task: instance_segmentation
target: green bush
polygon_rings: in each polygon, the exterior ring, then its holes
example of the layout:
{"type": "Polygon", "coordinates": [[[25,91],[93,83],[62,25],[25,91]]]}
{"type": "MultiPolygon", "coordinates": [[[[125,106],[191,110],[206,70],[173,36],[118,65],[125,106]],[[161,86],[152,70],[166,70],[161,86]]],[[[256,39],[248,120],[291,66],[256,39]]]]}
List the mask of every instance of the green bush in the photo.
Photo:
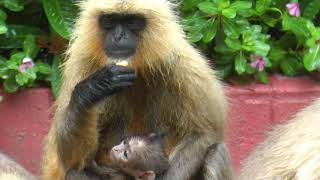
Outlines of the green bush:
{"type": "Polygon", "coordinates": [[[309,72],[316,72],[320,70],[320,30],[319,26],[320,20],[320,0],[305,0],[300,3],[296,1],[280,0],[254,0],[250,1],[226,0],[184,0],[181,7],[182,14],[187,33],[191,41],[197,44],[212,60],[223,79],[235,79],[245,82],[256,77],[264,83],[268,83],[268,73],[281,73],[288,76],[293,76],[305,74],[312,74],[309,72]],[[289,3],[293,3],[291,8],[291,16],[288,7],[289,3]]]}
{"type": "MultiPolygon", "coordinates": [[[[268,73],[280,73],[290,76],[308,74],[312,75],[320,70],[320,0],[306,0],[294,5],[291,14],[286,6],[291,2],[287,0],[207,0],[183,0],[180,7],[185,29],[191,42],[195,43],[212,61],[222,78],[229,80],[236,80],[242,82],[257,78],[264,83],[268,83],[268,73]],[[300,16],[297,10],[302,10],[300,16]]],[[[76,4],[77,0],[0,0],[0,82],[8,93],[29,87],[43,86],[51,86],[55,95],[58,94],[61,76],[58,68],[61,63],[61,54],[66,47],[73,23],[78,11],[76,4]]]]}
{"type": "Polygon", "coordinates": [[[56,97],[59,90],[61,77],[59,69],[61,62],[61,55],[67,45],[72,26],[78,10],[76,4],[77,0],[0,0],[0,81],[6,91],[11,93],[28,87],[45,86],[51,86],[56,97]]]}

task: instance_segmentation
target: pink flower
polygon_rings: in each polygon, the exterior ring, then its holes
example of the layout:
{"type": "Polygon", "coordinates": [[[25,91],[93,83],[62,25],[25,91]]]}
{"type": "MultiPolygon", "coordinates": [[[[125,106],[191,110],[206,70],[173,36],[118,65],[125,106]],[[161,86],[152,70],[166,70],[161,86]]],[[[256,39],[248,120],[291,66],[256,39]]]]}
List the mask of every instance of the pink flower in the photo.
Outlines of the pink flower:
{"type": "Polygon", "coordinates": [[[263,57],[262,56],[252,55],[251,54],[251,59],[254,60],[250,65],[254,68],[258,68],[259,71],[263,71],[265,67],[266,62],[265,61],[263,57]]]}
{"type": "Polygon", "coordinates": [[[27,57],[26,56],[23,60],[23,62],[19,67],[19,72],[25,72],[27,68],[31,68],[35,65],[34,64],[31,58],[27,57]]]}
{"type": "Polygon", "coordinates": [[[288,8],[289,12],[289,14],[293,16],[300,17],[301,14],[300,9],[300,4],[297,2],[291,2],[293,3],[289,3],[285,6],[288,8]]]}

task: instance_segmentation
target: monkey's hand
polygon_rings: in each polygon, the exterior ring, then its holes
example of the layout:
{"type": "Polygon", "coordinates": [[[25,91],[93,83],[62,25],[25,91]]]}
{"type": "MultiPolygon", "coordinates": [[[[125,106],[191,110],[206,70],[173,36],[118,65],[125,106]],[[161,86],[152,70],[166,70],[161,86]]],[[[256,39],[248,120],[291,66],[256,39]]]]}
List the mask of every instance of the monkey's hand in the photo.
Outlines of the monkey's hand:
{"type": "Polygon", "coordinates": [[[132,86],[135,78],[135,74],[133,70],[123,66],[119,66],[112,64],[106,66],[90,76],[86,79],[77,84],[72,94],[71,102],[80,106],[80,108],[89,107],[95,104],[102,99],[115,93],[125,88],[132,86]]]}
{"type": "Polygon", "coordinates": [[[154,171],[146,171],[142,173],[142,174],[135,178],[135,179],[144,180],[155,180],[156,175],[155,175],[154,171]]]}

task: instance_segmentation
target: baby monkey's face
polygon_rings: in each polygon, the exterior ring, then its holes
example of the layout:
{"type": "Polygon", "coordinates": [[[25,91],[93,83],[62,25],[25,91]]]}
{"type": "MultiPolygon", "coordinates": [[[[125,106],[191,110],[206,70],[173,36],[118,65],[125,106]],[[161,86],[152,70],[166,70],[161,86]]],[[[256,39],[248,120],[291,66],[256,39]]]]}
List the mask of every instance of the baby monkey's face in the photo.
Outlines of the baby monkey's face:
{"type": "Polygon", "coordinates": [[[122,141],[119,145],[114,146],[111,150],[110,154],[111,158],[111,162],[112,161],[117,164],[126,164],[135,159],[135,155],[136,157],[140,151],[141,153],[145,147],[145,143],[142,139],[136,138],[133,137],[122,141]]]}

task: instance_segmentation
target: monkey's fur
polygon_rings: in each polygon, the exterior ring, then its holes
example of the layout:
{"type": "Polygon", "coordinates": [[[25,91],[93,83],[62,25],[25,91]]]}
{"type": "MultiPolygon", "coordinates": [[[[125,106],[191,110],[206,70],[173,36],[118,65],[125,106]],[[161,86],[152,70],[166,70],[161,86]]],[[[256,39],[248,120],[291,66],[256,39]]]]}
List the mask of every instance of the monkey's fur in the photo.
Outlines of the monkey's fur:
{"type": "Polygon", "coordinates": [[[61,93],[56,102],[54,121],[47,137],[42,168],[42,179],[47,180],[64,179],[66,173],[73,169],[81,171],[94,158],[100,165],[108,165],[109,159],[105,153],[126,134],[147,133],[161,131],[169,133],[165,141],[166,151],[169,155],[170,167],[163,179],[180,180],[190,179],[194,175],[200,173],[206,179],[231,179],[231,165],[228,151],[224,144],[227,105],[222,85],[208,64],[206,59],[186,40],[182,29],[178,22],[178,17],[173,11],[175,5],[166,0],[88,0],[81,3],[81,13],[76,23],[64,68],[63,82],[61,93]],[[69,111],[68,107],[73,90],[77,84],[107,64],[111,63],[102,49],[101,34],[98,22],[98,16],[102,13],[108,13],[141,14],[147,19],[147,25],[140,37],[138,48],[131,61],[131,67],[135,70],[137,77],[133,86],[105,99],[99,103],[83,112],[80,117],[73,117],[73,112],[69,111]],[[71,117],[77,121],[70,121],[71,117]]]}
{"type": "Polygon", "coordinates": [[[267,139],[254,150],[244,162],[244,166],[239,179],[244,180],[320,180],[320,104],[320,100],[317,100],[310,105],[299,112],[295,117],[285,124],[279,125],[272,131],[268,134],[267,139]]]}
{"type": "Polygon", "coordinates": [[[13,160],[2,153],[0,153],[0,180],[36,180],[36,178],[30,173],[17,163],[13,160]]]}

